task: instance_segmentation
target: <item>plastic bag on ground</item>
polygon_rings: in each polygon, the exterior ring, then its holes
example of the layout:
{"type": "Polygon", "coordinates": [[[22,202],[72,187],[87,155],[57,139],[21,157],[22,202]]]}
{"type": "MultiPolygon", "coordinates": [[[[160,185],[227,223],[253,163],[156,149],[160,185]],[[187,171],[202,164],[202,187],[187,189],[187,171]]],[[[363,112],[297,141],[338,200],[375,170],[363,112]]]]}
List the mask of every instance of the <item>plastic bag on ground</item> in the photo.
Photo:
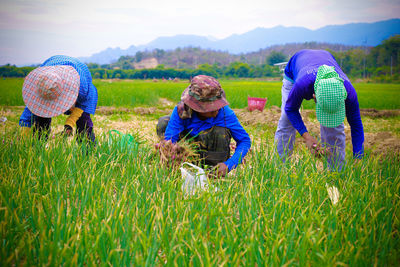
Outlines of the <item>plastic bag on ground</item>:
{"type": "Polygon", "coordinates": [[[201,168],[197,166],[187,162],[183,162],[180,168],[183,181],[182,188],[182,189],[185,193],[186,194],[192,195],[199,191],[203,190],[207,190],[209,186],[209,183],[206,175],[204,170],[201,168]]]}

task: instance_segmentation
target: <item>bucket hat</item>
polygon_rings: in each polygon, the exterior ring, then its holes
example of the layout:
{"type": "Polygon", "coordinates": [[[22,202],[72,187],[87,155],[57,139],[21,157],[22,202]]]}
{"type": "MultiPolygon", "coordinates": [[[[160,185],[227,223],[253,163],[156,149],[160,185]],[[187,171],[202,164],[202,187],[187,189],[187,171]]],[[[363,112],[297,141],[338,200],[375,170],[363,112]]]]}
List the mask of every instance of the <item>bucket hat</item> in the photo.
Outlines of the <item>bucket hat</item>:
{"type": "Polygon", "coordinates": [[[190,85],[185,89],[180,99],[188,106],[192,109],[198,112],[210,112],[218,110],[223,107],[229,104],[226,99],[225,93],[220,84],[216,79],[210,76],[202,75],[198,75],[193,78],[190,85]]]}
{"type": "Polygon", "coordinates": [[[332,128],[339,126],[344,121],[345,115],[345,99],[347,98],[347,94],[346,90],[344,86],[343,79],[339,77],[333,66],[322,65],[318,68],[317,77],[315,82],[314,87],[316,98],[316,112],[317,120],[323,125],[327,127],[332,128]]]}
{"type": "Polygon", "coordinates": [[[61,66],[48,66],[36,68],[28,74],[24,81],[22,92],[24,102],[30,111],[34,114],[41,117],[48,118],[57,116],[69,110],[75,103],[79,93],[80,83],[80,77],[77,71],[71,66],[59,65],[61,66]]]}

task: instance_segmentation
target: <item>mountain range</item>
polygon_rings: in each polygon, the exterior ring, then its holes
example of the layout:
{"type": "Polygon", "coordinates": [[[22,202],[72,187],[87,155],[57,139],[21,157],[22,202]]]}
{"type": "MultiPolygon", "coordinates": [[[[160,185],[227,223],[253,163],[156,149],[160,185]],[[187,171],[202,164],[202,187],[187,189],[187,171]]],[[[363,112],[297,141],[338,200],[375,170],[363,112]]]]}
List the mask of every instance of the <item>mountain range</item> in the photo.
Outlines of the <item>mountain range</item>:
{"type": "Polygon", "coordinates": [[[89,63],[108,64],[116,61],[119,57],[129,55],[134,55],[139,51],[143,51],[156,49],[171,50],[181,47],[196,47],[220,51],[224,51],[235,54],[254,52],[274,45],[292,43],[316,42],[360,46],[374,46],[378,45],[384,40],[395,35],[400,34],[400,19],[392,19],[371,23],[353,23],[341,25],[330,25],[315,30],[311,30],[303,27],[292,27],[278,26],[271,28],[258,28],[242,34],[234,34],[224,39],[217,40],[213,38],[194,35],[179,35],[167,37],[159,37],[147,44],[138,46],[133,45],[126,49],[116,48],[108,48],[89,57],[81,57],[82,62],[89,63]]]}

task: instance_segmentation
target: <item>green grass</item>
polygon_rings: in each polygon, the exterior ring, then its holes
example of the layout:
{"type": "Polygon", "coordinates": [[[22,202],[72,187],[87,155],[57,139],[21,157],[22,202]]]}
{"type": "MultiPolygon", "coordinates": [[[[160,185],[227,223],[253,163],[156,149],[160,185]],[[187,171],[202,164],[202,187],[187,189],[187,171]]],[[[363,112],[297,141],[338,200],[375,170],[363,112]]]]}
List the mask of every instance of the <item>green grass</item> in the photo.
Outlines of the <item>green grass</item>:
{"type": "Polygon", "coordinates": [[[343,173],[331,173],[319,170],[307,152],[300,151],[300,161],[284,164],[274,155],[272,143],[264,143],[254,150],[250,162],[238,169],[235,175],[213,184],[219,188],[219,192],[205,192],[186,199],[182,191],[179,171],[161,168],[159,159],[146,143],[134,148],[121,146],[116,140],[109,144],[107,136],[98,136],[98,146],[87,154],[85,147],[58,139],[49,141],[48,149],[43,143],[15,139],[15,132],[1,133],[0,154],[0,233],[1,237],[0,260],[2,266],[77,265],[149,266],[165,264],[183,266],[217,265],[278,266],[286,264],[323,266],[346,265],[356,266],[375,265],[379,266],[396,265],[400,258],[399,214],[400,168],[399,161],[394,158],[380,158],[366,156],[362,162],[355,164],[348,157],[348,166],[343,173]],[[325,187],[326,182],[338,186],[342,197],[338,205],[332,206],[325,187]]]}
{"type": "MultiPolygon", "coordinates": [[[[367,151],[364,159],[356,164],[351,157],[351,143],[347,148],[347,167],[340,173],[328,172],[318,167],[318,163],[300,144],[296,145],[295,155],[299,160],[284,164],[275,155],[273,145],[274,127],[263,125],[248,126],[248,132],[258,140],[253,140],[253,150],[246,165],[242,165],[227,179],[213,182],[219,192],[206,192],[187,198],[181,189],[180,171],[162,168],[159,157],[152,149],[152,144],[146,143],[131,147],[97,132],[97,146],[93,149],[58,138],[49,140],[48,145],[31,139],[23,140],[19,137],[17,122],[21,109],[2,107],[1,111],[7,115],[8,121],[0,133],[0,266],[78,265],[149,266],[171,265],[186,266],[216,265],[241,266],[279,266],[287,264],[298,266],[375,265],[379,266],[396,265],[400,262],[400,215],[400,155],[376,156],[367,151]],[[327,193],[325,183],[338,186],[341,196],[340,202],[333,207],[327,193]]],[[[156,105],[159,96],[177,102],[186,83],[155,83],[147,81],[96,81],[99,92],[99,105],[130,106],[156,105]]],[[[246,96],[268,97],[268,105],[280,105],[280,82],[248,81],[221,81],[233,108],[246,107],[246,96]]],[[[397,95],[400,90],[399,84],[355,84],[362,108],[400,108],[397,95]]],[[[22,79],[0,80],[0,105],[23,105],[21,97],[22,79]]],[[[108,121],[130,121],[131,114],[119,113],[107,116],[100,124],[95,121],[96,131],[108,121]]],[[[398,134],[398,117],[381,119],[378,129],[393,129],[398,134]]],[[[376,119],[366,118],[365,128],[373,132],[376,119]]],[[[66,116],[59,116],[53,119],[53,126],[63,125],[66,116]]],[[[132,134],[140,141],[139,134],[132,134]]]]}
{"type": "MultiPolygon", "coordinates": [[[[123,106],[127,107],[138,106],[153,106],[157,104],[159,98],[165,98],[174,102],[178,102],[183,91],[188,85],[188,83],[182,82],[177,83],[171,82],[156,82],[139,80],[121,81],[113,81],[95,80],[94,84],[98,88],[99,98],[98,106],[123,106]]],[[[247,96],[268,98],[267,106],[275,105],[280,107],[281,101],[281,82],[258,81],[246,80],[241,81],[229,80],[221,80],[221,84],[226,92],[227,98],[232,108],[243,108],[247,106],[247,96]]],[[[361,108],[390,109],[400,109],[400,84],[383,84],[355,83],[354,86],[357,92],[361,108]]],[[[0,79],[0,105],[6,105],[11,106],[20,105],[24,105],[21,94],[23,79],[20,78],[0,79]]],[[[303,101],[303,107],[307,109],[313,109],[314,105],[313,101],[303,101]]]]}

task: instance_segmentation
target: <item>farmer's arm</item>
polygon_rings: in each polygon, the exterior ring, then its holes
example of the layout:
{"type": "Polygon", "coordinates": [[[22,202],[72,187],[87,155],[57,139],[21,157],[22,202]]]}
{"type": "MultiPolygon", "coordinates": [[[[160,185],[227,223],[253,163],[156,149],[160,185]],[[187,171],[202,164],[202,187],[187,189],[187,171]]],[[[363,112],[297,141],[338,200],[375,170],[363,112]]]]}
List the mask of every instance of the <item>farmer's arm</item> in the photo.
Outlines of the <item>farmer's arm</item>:
{"type": "Polygon", "coordinates": [[[30,110],[26,107],[25,108],[22,114],[21,115],[19,122],[19,126],[20,125],[22,130],[21,135],[23,136],[27,136],[29,135],[32,122],[32,114],[30,110]]]}
{"type": "Polygon", "coordinates": [[[289,94],[285,107],[285,111],[290,121],[293,126],[299,133],[305,141],[308,148],[312,149],[318,142],[314,137],[309,134],[307,129],[303,121],[299,110],[301,106],[303,99],[310,98],[310,93],[312,96],[313,90],[313,81],[308,77],[298,80],[293,86],[292,90],[289,94]]]}
{"type": "Polygon", "coordinates": [[[301,106],[303,99],[305,99],[306,90],[305,86],[301,83],[300,82],[296,82],[293,86],[292,90],[290,92],[285,105],[284,110],[288,118],[295,129],[303,136],[303,134],[308,131],[307,130],[306,126],[305,126],[300,113],[299,110],[301,106]]]}
{"type": "Polygon", "coordinates": [[[22,127],[26,127],[30,128],[32,123],[32,114],[30,110],[26,107],[25,108],[21,116],[19,121],[19,125],[22,127]]]}
{"type": "Polygon", "coordinates": [[[346,88],[348,95],[345,101],[346,111],[346,117],[351,129],[351,133],[353,149],[353,157],[360,159],[364,156],[364,132],[362,123],[360,113],[359,105],[356,92],[354,88],[349,81],[345,81],[344,84],[346,88]]]}
{"type": "Polygon", "coordinates": [[[179,139],[179,135],[184,129],[183,120],[179,117],[177,109],[177,107],[175,107],[170,117],[170,121],[169,121],[165,132],[164,139],[166,140],[170,140],[174,143],[178,141],[179,139]]]}
{"type": "Polygon", "coordinates": [[[75,107],[74,107],[70,109],[70,114],[66,121],[64,125],[64,129],[65,133],[69,135],[72,134],[72,130],[76,125],[76,123],[83,113],[83,110],[79,108],[75,107]]]}
{"type": "Polygon", "coordinates": [[[246,155],[251,146],[251,141],[249,136],[240,123],[238,119],[232,110],[227,105],[225,108],[224,106],[225,114],[226,126],[231,132],[233,138],[237,144],[236,149],[234,153],[231,158],[224,162],[227,166],[229,171],[236,167],[237,165],[241,163],[243,159],[246,155]]]}

